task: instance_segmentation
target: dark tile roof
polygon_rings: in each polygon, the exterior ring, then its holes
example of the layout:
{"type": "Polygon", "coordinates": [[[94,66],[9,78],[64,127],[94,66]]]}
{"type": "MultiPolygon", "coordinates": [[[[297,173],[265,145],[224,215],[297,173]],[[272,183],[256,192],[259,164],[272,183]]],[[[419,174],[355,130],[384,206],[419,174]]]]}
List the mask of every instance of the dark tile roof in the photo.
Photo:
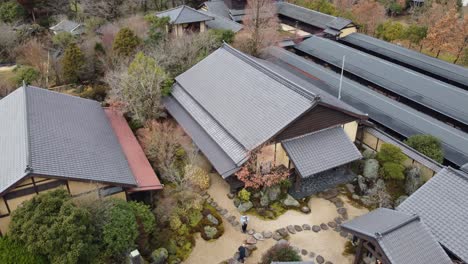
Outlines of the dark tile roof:
{"type": "MultiPolygon", "coordinates": [[[[342,100],[365,113],[368,113],[370,118],[376,122],[406,137],[418,134],[430,134],[440,139],[443,145],[445,158],[460,166],[468,162],[468,134],[461,131],[407,106],[391,99],[356,82],[344,77],[342,89],[342,100]]],[[[268,53],[273,57],[276,58],[275,63],[298,75],[305,75],[328,84],[320,87],[324,90],[333,95],[337,96],[340,79],[340,75],[322,66],[286,50],[279,48],[271,48],[268,53]]]]}
{"type": "Polygon", "coordinates": [[[347,26],[353,23],[352,22],[351,20],[339,17],[336,17],[335,19],[325,25],[329,28],[337,30],[341,30],[347,26]]]}
{"type": "Polygon", "coordinates": [[[212,20],[206,21],[206,24],[208,28],[215,29],[219,29],[230,30],[236,33],[242,29],[243,25],[231,20],[231,19],[221,16],[219,16],[208,11],[203,11],[201,10],[199,11],[209,16],[215,18],[212,20]]]}
{"type": "Polygon", "coordinates": [[[378,39],[359,33],[354,33],[340,39],[345,42],[367,50],[372,52],[377,53],[389,58],[420,69],[456,82],[466,86],[468,86],[468,69],[461,66],[446,62],[441,60],[406,48],[401,46],[378,39]]]}
{"type": "Polygon", "coordinates": [[[379,208],[369,213],[342,224],[341,227],[345,230],[364,237],[377,243],[392,264],[451,264],[452,262],[429,229],[421,219],[417,216],[384,208],[379,208]]]}
{"type": "Polygon", "coordinates": [[[359,159],[363,156],[362,155],[344,131],[344,129],[340,126],[338,127],[328,128],[320,131],[283,141],[282,144],[289,157],[294,164],[296,169],[303,178],[314,177],[315,174],[340,166],[359,159]]]}
{"type": "Polygon", "coordinates": [[[224,17],[225,18],[230,19],[229,10],[229,9],[225,3],[221,0],[214,0],[210,1],[204,2],[204,4],[209,12],[218,16],[224,17]]]}
{"type": "Polygon", "coordinates": [[[336,17],[306,8],[285,2],[277,2],[277,11],[279,15],[285,16],[298,21],[317,27],[323,29],[327,29],[327,24],[335,20],[336,17]]]}
{"type": "Polygon", "coordinates": [[[338,67],[342,65],[343,56],[346,56],[345,65],[345,71],[352,73],[357,76],[380,86],[399,95],[436,111],[450,117],[463,123],[468,125],[468,92],[455,86],[448,84],[395,64],[327,39],[314,36],[295,46],[297,49],[338,67]]]}
{"type": "Polygon", "coordinates": [[[29,86],[19,88],[15,91],[0,101],[0,151],[0,192],[4,191],[29,174],[60,177],[78,180],[92,181],[117,184],[125,186],[133,186],[137,185],[122,149],[104,111],[98,102],[55,92],[40,88],[29,86]]]}
{"type": "Polygon", "coordinates": [[[169,17],[170,19],[170,23],[173,24],[181,24],[199,22],[212,20],[214,18],[210,16],[192,8],[184,5],[178,7],[160,12],[156,14],[156,16],[161,17],[169,17]]]}
{"type": "Polygon", "coordinates": [[[397,210],[402,212],[419,215],[424,222],[431,230],[437,239],[445,248],[463,261],[468,262],[468,229],[467,225],[468,213],[468,174],[449,167],[446,167],[440,171],[401,204],[397,210]]]}

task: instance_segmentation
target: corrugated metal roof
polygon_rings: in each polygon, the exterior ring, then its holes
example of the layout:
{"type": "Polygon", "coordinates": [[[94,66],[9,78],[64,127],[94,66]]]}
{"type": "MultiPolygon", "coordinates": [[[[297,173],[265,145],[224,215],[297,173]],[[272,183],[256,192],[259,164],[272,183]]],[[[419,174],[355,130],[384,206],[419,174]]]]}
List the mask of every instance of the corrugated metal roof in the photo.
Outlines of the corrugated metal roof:
{"type": "Polygon", "coordinates": [[[348,163],[360,159],[362,155],[344,131],[342,127],[334,127],[291,139],[283,141],[282,144],[289,157],[293,162],[297,170],[302,177],[312,177],[316,174],[348,163]]]}
{"type": "Polygon", "coordinates": [[[359,77],[367,80],[408,99],[432,109],[468,125],[468,92],[452,85],[450,85],[416,72],[365,53],[330,40],[313,36],[303,42],[295,46],[299,50],[313,56],[339,67],[342,65],[343,56],[346,56],[345,65],[345,71],[353,73],[359,77]]]}
{"type": "Polygon", "coordinates": [[[376,242],[381,248],[386,256],[392,264],[452,264],[450,259],[426,225],[416,216],[384,208],[379,208],[371,212],[356,218],[341,225],[343,229],[355,234],[362,235],[376,242]]]}
{"type": "Polygon", "coordinates": [[[446,167],[440,171],[401,204],[396,210],[419,215],[424,222],[430,229],[440,243],[452,253],[464,261],[468,263],[468,228],[467,224],[468,214],[468,174],[449,167],[446,167]]]}
{"type": "MultiPolygon", "coordinates": [[[[75,30],[82,25],[81,24],[73,21],[67,20],[62,20],[56,25],[49,28],[52,30],[58,32],[65,32],[74,33],[74,29],[75,30]]],[[[82,32],[78,32],[76,33],[80,33],[82,32]]]]}
{"type": "Polygon", "coordinates": [[[0,166],[2,173],[0,191],[4,191],[27,174],[25,164],[31,168],[33,174],[40,175],[118,184],[132,186],[137,185],[120,145],[103,110],[98,102],[55,92],[40,88],[28,86],[22,87],[0,101],[0,119],[13,126],[2,126],[0,130],[2,134],[0,148],[1,155],[0,166]]]}
{"type": "Polygon", "coordinates": [[[240,168],[235,163],[219,146],[203,128],[190,115],[172,96],[164,98],[164,104],[169,113],[171,114],[182,127],[187,134],[191,137],[194,142],[204,154],[220,175],[225,178],[231,175],[240,168]]]}
{"type": "Polygon", "coordinates": [[[257,63],[245,55],[226,45],[216,51],[184,73],[176,77],[176,82],[218,123],[247,150],[251,150],[268,140],[286,126],[306,111],[314,106],[317,98],[306,90],[257,63]]]}
{"type": "Polygon", "coordinates": [[[331,22],[336,19],[336,17],[306,8],[285,2],[277,2],[277,10],[278,14],[288,17],[307,24],[323,29],[327,28],[327,24],[331,22]]]}
{"type": "Polygon", "coordinates": [[[406,48],[401,46],[378,39],[359,33],[353,33],[341,39],[342,41],[382,55],[391,59],[402,62],[406,64],[434,74],[456,82],[466,86],[468,86],[468,69],[461,66],[446,62],[441,60],[406,48]]]}
{"type": "MultiPolygon", "coordinates": [[[[342,100],[365,113],[368,113],[370,118],[382,125],[406,137],[418,134],[430,134],[440,139],[443,145],[445,158],[460,166],[468,162],[468,134],[461,131],[407,106],[391,99],[364,86],[345,77],[344,76],[342,87],[342,100]]],[[[273,62],[284,67],[296,74],[300,75],[305,74],[313,78],[318,78],[329,85],[320,87],[332,95],[337,95],[339,86],[340,75],[313,62],[305,59],[291,52],[278,48],[272,48],[269,53],[278,60],[273,62]]]]}
{"type": "Polygon", "coordinates": [[[243,28],[243,25],[224,17],[216,15],[207,11],[199,11],[205,14],[214,18],[213,20],[206,21],[206,24],[208,28],[215,29],[221,29],[230,30],[234,32],[235,33],[239,31],[243,28]]]}
{"type": "Polygon", "coordinates": [[[191,23],[211,20],[214,18],[199,11],[187,6],[183,5],[178,7],[157,13],[156,12],[156,16],[161,17],[169,17],[170,19],[170,23],[173,24],[178,24],[191,23]]]}

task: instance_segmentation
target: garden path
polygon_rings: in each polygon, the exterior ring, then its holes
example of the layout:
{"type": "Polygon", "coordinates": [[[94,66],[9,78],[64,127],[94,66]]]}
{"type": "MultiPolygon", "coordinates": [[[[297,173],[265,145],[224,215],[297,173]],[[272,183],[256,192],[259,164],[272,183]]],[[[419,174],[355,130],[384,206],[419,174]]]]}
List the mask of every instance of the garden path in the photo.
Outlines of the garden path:
{"type": "MultiPolygon", "coordinates": [[[[269,232],[276,234],[275,230],[284,229],[289,235],[289,243],[302,253],[304,260],[314,259],[315,263],[320,263],[317,258],[320,254],[323,258],[325,263],[345,264],[352,263],[352,257],[342,255],[345,243],[350,236],[334,226],[345,218],[351,219],[369,212],[364,208],[357,208],[350,204],[348,198],[341,195],[332,197],[319,198],[315,196],[310,199],[309,206],[312,211],[309,215],[293,210],[289,210],[275,220],[265,220],[255,216],[249,215],[250,220],[248,228],[258,233],[269,232]],[[286,231],[288,226],[294,230],[286,231]],[[311,230],[315,224],[316,231],[311,230]],[[318,227],[322,224],[322,229],[318,227]]],[[[214,241],[204,241],[198,233],[196,243],[190,256],[184,263],[191,264],[216,264],[232,258],[238,247],[252,236],[241,232],[239,222],[240,214],[231,200],[227,196],[230,187],[218,174],[210,174],[211,180],[211,185],[205,196],[223,215],[225,231],[221,237],[214,241]]],[[[250,264],[258,263],[263,253],[276,243],[275,239],[270,238],[257,241],[255,250],[245,263],[250,264]]]]}

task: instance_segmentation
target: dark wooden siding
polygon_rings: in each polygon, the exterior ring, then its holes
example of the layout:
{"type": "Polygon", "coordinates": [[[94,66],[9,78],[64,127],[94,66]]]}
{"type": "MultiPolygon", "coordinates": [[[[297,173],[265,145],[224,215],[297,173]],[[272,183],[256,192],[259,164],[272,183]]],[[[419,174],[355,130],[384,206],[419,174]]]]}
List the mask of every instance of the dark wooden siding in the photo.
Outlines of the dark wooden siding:
{"type": "Polygon", "coordinates": [[[351,122],[358,119],[357,118],[336,110],[323,106],[319,105],[292,123],[287,127],[281,133],[276,136],[275,141],[281,141],[287,139],[292,138],[309,133],[330,127],[351,122]]]}

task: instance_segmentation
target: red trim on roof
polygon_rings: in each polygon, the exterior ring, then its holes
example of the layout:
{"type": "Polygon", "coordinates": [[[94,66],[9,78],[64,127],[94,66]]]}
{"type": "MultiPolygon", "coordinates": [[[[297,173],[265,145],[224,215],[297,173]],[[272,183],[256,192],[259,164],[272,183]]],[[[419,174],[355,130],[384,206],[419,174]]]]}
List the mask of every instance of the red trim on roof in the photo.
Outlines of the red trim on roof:
{"type": "Polygon", "coordinates": [[[122,148],[138,186],[138,187],[129,189],[130,192],[153,190],[158,190],[163,188],[163,186],[160,182],[156,174],[150,164],[143,150],[124,117],[120,111],[107,108],[108,109],[104,109],[107,116],[122,148]]]}

